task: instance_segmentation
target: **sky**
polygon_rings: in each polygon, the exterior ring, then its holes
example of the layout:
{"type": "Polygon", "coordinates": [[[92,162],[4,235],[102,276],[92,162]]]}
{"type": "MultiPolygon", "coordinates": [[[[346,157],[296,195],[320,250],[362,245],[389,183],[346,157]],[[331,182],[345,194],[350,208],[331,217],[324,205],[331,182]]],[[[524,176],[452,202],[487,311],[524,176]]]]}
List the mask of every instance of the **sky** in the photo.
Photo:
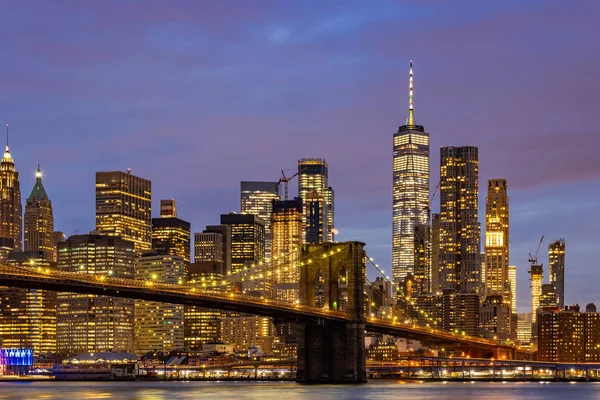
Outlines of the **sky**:
{"type": "MultiPolygon", "coordinates": [[[[0,121],[10,124],[10,148],[20,175],[23,198],[32,190],[37,162],[41,162],[45,187],[53,203],[56,229],[69,235],[94,230],[95,171],[131,169],[133,174],[152,180],[153,212],[158,217],[159,199],[176,198],[180,217],[191,222],[193,232],[218,223],[220,214],[239,210],[239,183],[243,180],[278,180],[281,169],[296,170],[298,157],[324,157],[329,165],[329,180],[336,192],[337,239],[366,241],[368,254],[391,275],[391,225],[392,135],[406,119],[408,104],[408,61],[414,61],[415,118],[431,135],[431,189],[439,182],[439,146],[478,145],[480,165],[480,217],[484,226],[486,180],[493,178],[507,178],[510,198],[510,263],[517,266],[519,311],[529,310],[528,252],[534,252],[543,234],[547,238],[539,253],[547,280],[547,243],[560,237],[566,240],[566,304],[600,302],[600,273],[597,255],[600,217],[596,209],[600,192],[600,96],[600,54],[598,50],[600,1],[466,1],[242,0],[104,1],[100,2],[25,0],[2,2],[0,33],[0,121]]],[[[439,209],[439,198],[431,205],[434,212],[439,209]]]]}

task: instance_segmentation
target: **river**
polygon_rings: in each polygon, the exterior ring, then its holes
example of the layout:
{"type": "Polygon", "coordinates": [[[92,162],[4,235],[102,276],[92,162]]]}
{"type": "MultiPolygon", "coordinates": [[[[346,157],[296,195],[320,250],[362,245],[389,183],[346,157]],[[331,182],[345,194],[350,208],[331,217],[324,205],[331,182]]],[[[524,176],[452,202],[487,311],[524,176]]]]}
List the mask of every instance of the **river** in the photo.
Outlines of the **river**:
{"type": "Polygon", "coordinates": [[[523,382],[429,383],[380,381],[359,385],[301,385],[289,382],[107,382],[0,382],[0,399],[23,399],[27,400],[44,399],[122,399],[151,400],[172,399],[176,400],[195,399],[235,399],[286,400],[307,399],[311,400],[328,399],[359,399],[377,400],[381,399],[438,400],[482,399],[489,400],[511,400],[516,399],[541,400],[568,399],[577,400],[600,399],[600,383],[554,383],[523,382]]]}

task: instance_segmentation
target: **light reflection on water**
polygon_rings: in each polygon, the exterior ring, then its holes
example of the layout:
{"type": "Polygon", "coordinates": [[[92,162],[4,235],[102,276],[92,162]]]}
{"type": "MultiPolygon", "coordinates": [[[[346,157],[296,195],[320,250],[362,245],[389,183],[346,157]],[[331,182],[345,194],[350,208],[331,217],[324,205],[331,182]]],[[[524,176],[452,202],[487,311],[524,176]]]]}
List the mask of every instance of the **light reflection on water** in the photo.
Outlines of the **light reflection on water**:
{"type": "Polygon", "coordinates": [[[384,382],[379,381],[361,385],[301,385],[290,382],[254,382],[250,383],[246,382],[0,382],[0,400],[24,399],[28,400],[47,399],[134,399],[138,400],[187,399],[236,399],[287,400],[306,399],[315,400],[332,398],[339,399],[366,399],[370,400],[397,399],[424,400],[487,399],[510,400],[517,399],[546,400],[571,399],[575,400],[600,399],[600,383],[561,383],[507,382],[446,383],[384,382]]]}

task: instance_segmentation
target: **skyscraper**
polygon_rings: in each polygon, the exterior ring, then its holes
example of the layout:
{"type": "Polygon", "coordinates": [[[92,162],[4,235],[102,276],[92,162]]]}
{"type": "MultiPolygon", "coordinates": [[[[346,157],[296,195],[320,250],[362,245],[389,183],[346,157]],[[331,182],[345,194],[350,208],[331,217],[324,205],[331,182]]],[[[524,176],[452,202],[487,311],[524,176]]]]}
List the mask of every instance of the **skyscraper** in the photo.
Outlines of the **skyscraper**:
{"type": "Polygon", "coordinates": [[[334,192],[328,183],[328,165],[326,159],[316,158],[303,158],[298,160],[298,196],[303,200],[303,215],[302,219],[303,223],[303,242],[307,242],[306,238],[310,231],[309,223],[310,217],[310,203],[306,201],[309,197],[313,198],[321,196],[326,206],[321,209],[321,220],[327,228],[327,232],[323,240],[332,242],[335,238],[334,229],[334,192]]]}
{"type": "Polygon", "coordinates": [[[536,332],[535,324],[537,319],[537,312],[539,308],[540,304],[540,297],[542,292],[543,272],[543,264],[532,264],[529,271],[530,275],[531,291],[531,307],[532,323],[534,327],[532,330],[532,336],[535,336],[536,332]]]}
{"type": "Polygon", "coordinates": [[[280,200],[280,196],[279,192],[280,186],[279,182],[266,182],[242,181],[240,185],[240,210],[242,214],[253,214],[259,216],[265,223],[265,259],[271,259],[271,214],[273,201],[280,200]]]}
{"type": "Polygon", "coordinates": [[[51,201],[49,199],[42,183],[42,175],[39,164],[38,166],[35,185],[26,201],[24,220],[24,248],[25,252],[34,251],[38,252],[40,251],[44,252],[46,259],[50,261],[56,261],[56,254],[54,240],[54,221],[51,201]]]}
{"type": "Polygon", "coordinates": [[[175,205],[175,200],[161,200],[161,213],[160,218],[152,218],[152,249],[164,254],[182,257],[187,265],[190,263],[190,240],[191,236],[190,229],[190,223],[177,217],[175,205]],[[165,210],[163,205],[167,205],[165,210]]]}
{"type": "Polygon", "coordinates": [[[231,229],[231,270],[235,273],[242,269],[245,265],[250,266],[253,264],[263,262],[265,257],[265,222],[258,216],[251,214],[242,214],[230,213],[221,215],[221,225],[228,225],[231,229]]]}
{"type": "Polygon", "coordinates": [[[195,233],[194,244],[194,263],[221,263],[219,270],[221,275],[226,275],[231,272],[231,253],[232,255],[231,244],[232,237],[231,230],[231,226],[227,225],[218,225],[214,226],[207,226],[205,230],[201,233],[195,233]]]}
{"type": "Polygon", "coordinates": [[[305,242],[308,243],[319,243],[326,242],[329,236],[328,229],[328,214],[327,203],[324,196],[315,190],[313,190],[302,199],[303,204],[307,209],[308,215],[305,226],[304,224],[305,242]]]}
{"type": "Polygon", "coordinates": [[[298,197],[292,200],[275,201],[273,204],[273,210],[271,219],[271,223],[273,238],[273,261],[272,266],[273,290],[275,299],[293,302],[298,300],[299,290],[299,268],[298,261],[302,239],[302,214],[303,208],[302,203],[302,199],[298,197]]]}
{"type": "Polygon", "coordinates": [[[556,293],[558,306],[562,309],[565,305],[564,294],[565,268],[565,240],[561,238],[549,244],[549,282],[553,285],[555,295],[556,293]]]}
{"type": "Polygon", "coordinates": [[[9,239],[13,241],[13,247],[14,251],[22,251],[22,209],[20,189],[18,173],[15,169],[14,161],[10,152],[8,142],[8,123],[6,126],[6,136],[7,142],[5,151],[0,164],[0,238],[9,239]]]}
{"type": "Polygon", "coordinates": [[[486,231],[485,236],[486,240],[485,247],[485,296],[503,296],[505,301],[510,301],[512,297],[508,296],[510,289],[510,285],[508,281],[509,251],[509,214],[507,188],[507,183],[505,179],[493,179],[488,181],[488,194],[486,200],[486,231]]]}
{"type": "MultiPolygon", "coordinates": [[[[62,355],[70,356],[88,352],[117,351],[134,351],[134,300],[114,297],[62,292],[58,292],[57,305],[57,352],[62,355]]],[[[58,243],[58,268],[65,271],[128,278],[134,278],[134,243],[129,241],[92,232],[86,235],[73,235],[64,242],[58,243]]]]}
{"type": "Polygon", "coordinates": [[[125,173],[120,171],[102,172],[96,172],[96,231],[112,236],[118,236],[125,240],[129,240],[135,243],[135,250],[137,254],[151,249],[151,181],[135,176],[129,170],[125,173]]]}
{"type": "MultiPolygon", "coordinates": [[[[184,346],[184,306],[175,304],[163,303],[141,300],[135,300],[135,346],[137,354],[144,354],[150,351],[162,351],[167,352],[184,346]]],[[[144,252],[135,262],[135,278],[146,281],[174,284],[182,283],[185,276],[185,266],[183,257],[174,255],[162,254],[157,251],[144,252]]]]}
{"type": "Polygon", "coordinates": [[[431,293],[435,293],[440,291],[440,284],[439,277],[440,279],[439,268],[439,247],[440,217],[439,213],[433,213],[431,221],[431,293]]]}
{"type": "Polygon", "coordinates": [[[439,260],[440,284],[442,289],[448,289],[464,293],[478,293],[480,289],[481,274],[480,235],[480,224],[478,220],[478,148],[473,146],[463,147],[442,147],[440,165],[440,251],[439,260]]]}
{"type": "Polygon", "coordinates": [[[513,314],[517,314],[516,304],[517,300],[517,283],[516,266],[509,266],[508,269],[508,277],[511,289],[511,309],[513,314]]]}
{"type": "Polygon", "coordinates": [[[414,273],[414,230],[416,225],[423,224],[429,224],[428,218],[429,202],[429,179],[430,175],[429,162],[429,133],[425,132],[423,126],[415,124],[413,104],[413,73],[411,60],[410,65],[409,96],[409,104],[408,117],[404,125],[400,126],[397,133],[393,134],[393,202],[392,275],[394,284],[399,287],[406,275],[414,273]]]}
{"type": "Polygon", "coordinates": [[[430,224],[419,224],[414,226],[414,249],[415,253],[414,257],[415,261],[413,274],[415,281],[415,287],[413,287],[413,295],[415,290],[419,294],[423,294],[430,293],[431,289],[431,267],[430,224]]]}

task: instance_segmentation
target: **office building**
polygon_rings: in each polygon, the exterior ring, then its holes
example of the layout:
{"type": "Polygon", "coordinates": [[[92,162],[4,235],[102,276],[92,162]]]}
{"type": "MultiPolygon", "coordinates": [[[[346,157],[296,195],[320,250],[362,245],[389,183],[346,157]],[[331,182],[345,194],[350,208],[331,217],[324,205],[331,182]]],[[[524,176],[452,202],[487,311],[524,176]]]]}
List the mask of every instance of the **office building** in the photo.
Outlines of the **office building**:
{"type": "Polygon", "coordinates": [[[439,259],[440,285],[442,289],[447,289],[463,293],[479,293],[481,286],[480,224],[478,220],[478,148],[473,146],[464,147],[442,147],[440,165],[440,248],[439,259]]]}
{"type": "Polygon", "coordinates": [[[517,316],[517,343],[523,346],[530,345],[532,338],[532,313],[518,313],[517,316]]]}
{"type": "Polygon", "coordinates": [[[54,233],[53,231],[53,250],[54,254],[52,259],[57,260],[57,247],[58,243],[66,241],[66,236],[63,232],[59,231],[55,231],[54,233]]]}
{"type": "Polygon", "coordinates": [[[303,200],[303,242],[305,242],[309,231],[310,209],[309,207],[310,203],[306,202],[310,195],[311,198],[322,196],[325,205],[321,210],[321,216],[316,218],[313,214],[313,230],[314,228],[314,220],[327,221],[322,223],[326,226],[327,233],[324,236],[325,241],[334,241],[335,237],[334,230],[335,225],[334,220],[334,190],[329,186],[328,179],[328,165],[325,159],[317,158],[303,158],[298,160],[298,196],[303,200]]]}
{"type": "Polygon", "coordinates": [[[324,196],[315,190],[313,190],[306,195],[302,200],[308,211],[305,228],[305,243],[322,243],[327,241],[329,237],[328,226],[328,207],[327,202],[324,196]]]}
{"type": "Polygon", "coordinates": [[[565,267],[565,239],[559,239],[549,244],[549,282],[553,285],[559,307],[564,309],[565,301],[564,297],[565,267]]]}
{"type": "Polygon", "coordinates": [[[511,338],[511,309],[509,301],[500,295],[488,295],[482,303],[480,309],[480,336],[490,339],[496,339],[505,340],[511,338]]]}
{"type": "MultiPolygon", "coordinates": [[[[120,351],[134,352],[134,300],[114,297],[73,293],[59,292],[57,296],[57,353],[64,356],[71,356],[89,352],[120,351]]],[[[94,231],[89,234],[71,236],[64,242],[58,243],[58,269],[70,272],[88,273],[98,276],[110,276],[134,279],[134,243],[120,238],[107,236],[94,231]]]]}
{"type": "Polygon", "coordinates": [[[504,179],[493,179],[488,181],[488,193],[486,199],[486,221],[485,244],[485,296],[501,296],[508,297],[503,300],[507,302],[511,300],[510,289],[510,284],[508,280],[509,254],[509,201],[507,191],[507,181],[504,179]]]}
{"type": "Polygon", "coordinates": [[[275,335],[275,329],[271,318],[244,314],[232,314],[223,318],[221,336],[222,342],[233,346],[235,351],[246,351],[252,346],[257,346],[264,352],[268,354],[272,353],[274,345],[279,340],[275,335]]]}
{"type": "Polygon", "coordinates": [[[132,175],[129,170],[125,172],[117,171],[96,173],[96,230],[103,234],[114,236],[134,242],[136,255],[151,249],[151,232],[152,228],[151,213],[151,181],[132,175]]]}
{"type": "Polygon", "coordinates": [[[433,213],[431,221],[431,293],[435,293],[440,291],[439,276],[439,229],[440,217],[438,213],[433,213]]]}
{"type": "Polygon", "coordinates": [[[217,225],[213,226],[207,226],[205,230],[201,233],[195,233],[194,238],[194,260],[196,263],[201,262],[216,262],[221,263],[221,274],[226,275],[231,272],[231,226],[227,225],[217,225]]]}
{"type": "Polygon", "coordinates": [[[183,258],[186,264],[190,264],[190,241],[191,237],[190,228],[190,223],[179,218],[177,218],[175,200],[161,200],[161,214],[160,218],[152,218],[152,249],[162,253],[183,258]]]}
{"type": "Polygon", "coordinates": [[[279,195],[280,186],[279,182],[264,182],[242,181],[240,185],[240,210],[242,214],[253,214],[259,216],[265,223],[265,259],[270,260],[272,256],[271,253],[271,214],[273,201],[281,200],[279,195]]]}
{"type": "Polygon", "coordinates": [[[429,224],[429,181],[430,177],[429,148],[429,133],[425,132],[424,127],[415,123],[413,104],[413,73],[411,60],[410,65],[409,98],[409,108],[408,117],[404,125],[400,126],[397,133],[393,134],[393,184],[392,191],[393,195],[392,270],[392,280],[397,288],[406,276],[413,273],[415,263],[414,256],[414,229],[416,225],[429,224]]]}
{"type": "Polygon", "coordinates": [[[221,215],[221,225],[226,225],[230,227],[231,231],[231,272],[236,273],[245,266],[249,266],[263,262],[265,258],[265,222],[258,216],[251,214],[242,214],[230,213],[221,215]]]}
{"type": "MultiPolygon", "coordinates": [[[[5,287],[0,290],[0,340],[5,348],[31,348],[35,355],[56,351],[56,292],[34,289],[24,289],[5,287]]],[[[46,253],[42,251],[31,251],[27,252],[11,252],[7,264],[14,267],[40,268],[45,269],[52,267],[46,257],[46,253]]]]}
{"type": "Polygon", "coordinates": [[[600,317],[600,313],[594,312],[580,312],[578,305],[558,311],[541,311],[538,316],[538,360],[550,362],[570,362],[577,363],[600,362],[600,317]]]}
{"type": "MultiPolygon", "coordinates": [[[[184,347],[184,306],[175,304],[163,303],[141,300],[135,300],[135,346],[137,354],[144,354],[150,351],[157,351],[170,352],[171,350],[184,347]]],[[[174,284],[182,284],[185,277],[185,260],[182,256],[171,255],[156,251],[144,252],[141,257],[136,259],[135,268],[135,278],[149,282],[156,282],[174,284]]]]}
{"type": "Polygon", "coordinates": [[[417,312],[415,307],[411,307],[412,317],[417,318],[420,324],[424,325],[428,324],[432,326],[436,326],[448,331],[460,333],[465,332],[466,335],[479,336],[480,305],[478,295],[469,293],[455,293],[449,290],[447,290],[442,293],[421,295],[417,297],[415,303],[419,310],[423,310],[423,313],[417,312]]]}
{"type": "Polygon", "coordinates": [[[554,286],[551,284],[541,284],[541,292],[539,300],[539,304],[538,313],[543,310],[545,311],[552,310],[556,310],[558,307],[557,296],[554,290],[554,286]]]}
{"type": "Polygon", "coordinates": [[[39,164],[36,173],[36,181],[32,190],[26,201],[24,220],[24,248],[25,252],[44,252],[46,260],[56,262],[56,254],[54,240],[54,221],[51,201],[49,199],[42,183],[42,175],[39,164]]]}
{"type": "Polygon", "coordinates": [[[13,251],[22,251],[22,210],[21,197],[18,172],[16,171],[14,161],[10,152],[8,142],[8,124],[6,127],[6,134],[7,142],[5,151],[0,164],[0,238],[12,240],[13,251]]]}
{"type": "Polygon", "coordinates": [[[509,266],[508,269],[508,277],[509,283],[511,290],[511,309],[513,314],[517,314],[516,304],[517,302],[517,285],[516,266],[509,266]]]}
{"type": "Polygon", "coordinates": [[[414,270],[413,274],[415,285],[413,288],[413,293],[422,294],[431,293],[431,257],[430,234],[430,224],[419,224],[414,226],[414,270]]]}
{"type": "Polygon", "coordinates": [[[271,219],[273,259],[271,267],[271,274],[273,281],[273,294],[276,299],[286,301],[294,302],[298,300],[299,290],[299,281],[300,273],[298,260],[299,260],[303,229],[302,218],[303,206],[301,198],[297,197],[292,200],[275,201],[273,204],[273,210],[271,219]]]}
{"type": "MultiPolygon", "coordinates": [[[[540,263],[539,265],[531,264],[529,273],[530,275],[531,299],[531,306],[532,324],[536,323],[537,316],[537,312],[540,305],[540,297],[542,293],[543,267],[540,263]]],[[[532,336],[535,336],[536,332],[534,327],[532,331],[532,336]]]]}

